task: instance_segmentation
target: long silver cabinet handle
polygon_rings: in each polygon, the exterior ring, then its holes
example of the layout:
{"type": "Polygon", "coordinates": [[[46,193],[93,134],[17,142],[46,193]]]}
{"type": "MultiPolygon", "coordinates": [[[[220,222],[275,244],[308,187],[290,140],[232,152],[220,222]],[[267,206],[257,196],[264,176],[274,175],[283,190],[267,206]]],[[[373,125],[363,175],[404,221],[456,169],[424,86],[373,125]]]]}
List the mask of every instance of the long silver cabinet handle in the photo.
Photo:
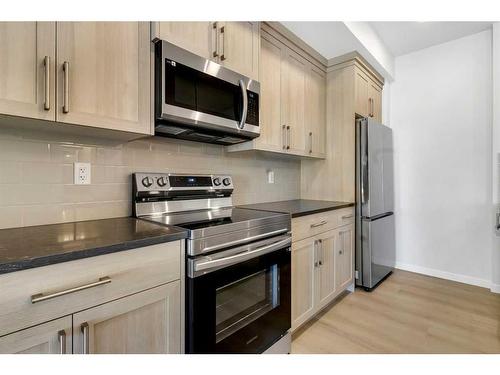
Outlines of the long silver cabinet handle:
{"type": "Polygon", "coordinates": [[[342,219],[343,220],[351,218],[355,215],[351,214],[349,215],[345,215],[341,217],[342,219]]]}
{"type": "Polygon", "coordinates": [[[311,154],[313,150],[312,151],[313,145],[313,141],[312,137],[313,133],[311,132],[309,132],[310,147],[309,152],[311,154]]]}
{"type": "Polygon", "coordinates": [[[58,333],[58,339],[60,346],[60,354],[66,354],[66,334],[65,330],[60,330],[58,333]]]}
{"type": "Polygon", "coordinates": [[[310,227],[313,228],[317,227],[322,226],[328,223],[329,222],[324,220],[318,223],[312,224],[311,223],[310,227]]]}
{"type": "Polygon", "coordinates": [[[241,78],[239,81],[239,85],[241,90],[242,98],[242,106],[243,104],[241,119],[238,125],[238,127],[240,130],[244,128],[246,121],[248,110],[248,103],[247,90],[244,82],[241,78]]]}
{"type": "Polygon", "coordinates": [[[322,267],[324,258],[323,250],[324,252],[323,246],[321,238],[318,242],[320,247],[318,253],[321,254],[320,258],[318,263],[320,267],[321,265],[322,267]]]}
{"type": "Polygon", "coordinates": [[[89,324],[86,322],[81,325],[82,338],[83,342],[83,354],[89,354],[89,324]]]}
{"type": "Polygon", "coordinates": [[[250,251],[244,252],[219,259],[215,259],[206,261],[202,261],[194,264],[194,272],[216,268],[224,267],[240,262],[254,258],[258,256],[263,255],[276,250],[284,246],[291,244],[291,237],[286,238],[286,239],[276,242],[270,244],[250,251]]]}
{"type": "Polygon", "coordinates": [[[76,292],[110,283],[112,282],[111,277],[106,276],[99,279],[98,281],[65,290],[45,295],[41,293],[31,296],[31,303],[33,304],[51,299],[61,296],[76,292]]]}
{"type": "Polygon", "coordinates": [[[291,137],[291,127],[289,126],[287,126],[287,145],[286,149],[288,150],[290,149],[291,137]]]}
{"type": "Polygon", "coordinates": [[[63,64],[63,113],[68,113],[69,111],[69,63],[70,62],[66,61],[63,64]]]}
{"type": "Polygon", "coordinates": [[[286,125],[282,125],[282,129],[283,145],[283,149],[286,149],[287,147],[287,136],[286,125]]]}
{"type": "Polygon", "coordinates": [[[215,49],[212,54],[212,57],[215,58],[219,56],[218,51],[219,44],[218,39],[218,34],[217,32],[218,26],[217,22],[214,22],[212,28],[212,32],[215,32],[215,49]]]}
{"type": "Polygon", "coordinates": [[[316,240],[315,239],[313,247],[314,251],[313,257],[314,256],[314,266],[316,269],[319,265],[318,260],[318,240],[316,240]]]}
{"type": "Polygon", "coordinates": [[[222,52],[220,56],[220,60],[222,61],[226,60],[225,51],[226,51],[225,44],[225,26],[222,26],[220,29],[220,30],[222,37],[222,52]]]}
{"type": "Polygon", "coordinates": [[[44,75],[45,86],[44,89],[44,110],[50,110],[50,58],[49,56],[45,56],[44,61],[44,70],[45,68],[44,75]]]}

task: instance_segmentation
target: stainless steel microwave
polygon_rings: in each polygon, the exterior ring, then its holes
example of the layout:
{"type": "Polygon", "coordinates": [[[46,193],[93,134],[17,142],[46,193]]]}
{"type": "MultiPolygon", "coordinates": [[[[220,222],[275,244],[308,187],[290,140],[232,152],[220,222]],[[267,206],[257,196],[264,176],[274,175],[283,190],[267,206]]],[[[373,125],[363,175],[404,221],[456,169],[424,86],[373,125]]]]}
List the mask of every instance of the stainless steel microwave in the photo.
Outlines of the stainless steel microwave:
{"type": "Polygon", "coordinates": [[[242,142],[260,136],[259,117],[260,83],[244,76],[210,60],[199,56],[165,41],[155,39],[155,135],[171,137],[203,142],[228,145],[242,142]]]}

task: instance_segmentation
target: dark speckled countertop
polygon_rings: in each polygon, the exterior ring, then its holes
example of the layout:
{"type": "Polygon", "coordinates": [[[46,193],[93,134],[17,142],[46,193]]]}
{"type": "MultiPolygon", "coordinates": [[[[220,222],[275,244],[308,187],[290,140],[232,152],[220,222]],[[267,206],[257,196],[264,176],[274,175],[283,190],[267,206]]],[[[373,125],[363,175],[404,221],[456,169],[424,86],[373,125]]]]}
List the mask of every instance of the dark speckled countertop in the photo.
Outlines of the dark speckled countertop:
{"type": "Polygon", "coordinates": [[[277,212],[290,213],[292,218],[328,211],[338,209],[354,206],[354,203],[348,202],[313,200],[298,199],[296,200],[291,200],[244,205],[238,207],[244,208],[269,211],[277,212]]]}
{"type": "Polygon", "coordinates": [[[178,240],[186,238],[188,232],[181,228],[164,226],[138,219],[128,217],[124,218],[107,219],[48,225],[17,228],[0,230],[0,274],[95,256],[178,240]]]}

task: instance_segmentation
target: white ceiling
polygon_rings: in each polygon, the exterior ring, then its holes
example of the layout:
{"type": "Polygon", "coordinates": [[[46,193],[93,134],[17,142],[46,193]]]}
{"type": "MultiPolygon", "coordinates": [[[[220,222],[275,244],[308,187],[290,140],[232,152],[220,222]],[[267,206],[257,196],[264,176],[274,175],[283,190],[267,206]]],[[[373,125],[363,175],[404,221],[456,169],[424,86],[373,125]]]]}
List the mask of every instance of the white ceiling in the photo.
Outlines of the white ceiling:
{"type": "Polygon", "coordinates": [[[287,22],[281,21],[282,24],[323,56],[328,59],[335,57],[354,51],[359,43],[353,34],[349,30],[344,23],[339,21],[331,22],[320,22],[316,21],[310,22],[287,22]]]}
{"type": "Polygon", "coordinates": [[[369,22],[389,50],[395,57],[435,45],[443,43],[482,31],[491,27],[492,22],[369,22]]]}

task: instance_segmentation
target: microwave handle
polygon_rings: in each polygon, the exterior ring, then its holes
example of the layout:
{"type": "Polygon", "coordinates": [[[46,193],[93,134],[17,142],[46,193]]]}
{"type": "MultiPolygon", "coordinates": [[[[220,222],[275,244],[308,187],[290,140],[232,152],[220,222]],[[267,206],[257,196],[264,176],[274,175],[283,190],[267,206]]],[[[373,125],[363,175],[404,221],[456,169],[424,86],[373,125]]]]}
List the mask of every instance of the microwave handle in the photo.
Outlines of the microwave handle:
{"type": "Polygon", "coordinates": [[[246,86],[243,80],[239,79],[239,85],[240,86],[243,100],[243,107],[241,119],[237,127],[241,130],[244,128],[246,121],[248,109],[248,102],[247,91],[246,86]]]}

